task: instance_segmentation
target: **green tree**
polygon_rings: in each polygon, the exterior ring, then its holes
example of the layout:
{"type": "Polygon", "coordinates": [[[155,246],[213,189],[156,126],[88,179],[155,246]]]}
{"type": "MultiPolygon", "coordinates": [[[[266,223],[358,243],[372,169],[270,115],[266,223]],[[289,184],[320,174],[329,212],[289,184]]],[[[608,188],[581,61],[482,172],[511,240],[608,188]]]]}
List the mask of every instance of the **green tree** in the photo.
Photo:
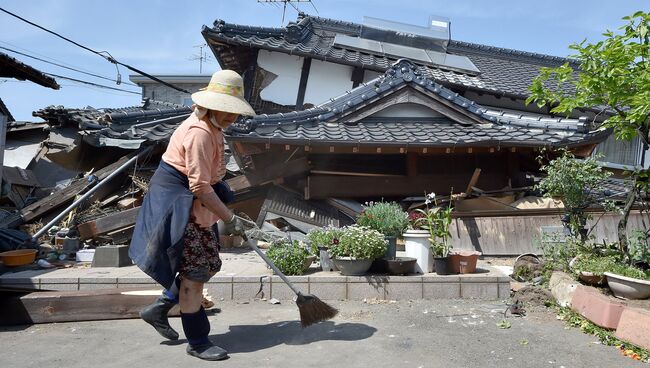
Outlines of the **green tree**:
{"type": "MultiPolygon", "coordinates": [[[[580,65],[576,70],[568,63],[556,68],[541,68],[540,75],[535,78],[529,89],[531,94],[526,103],[535,102],[539,107],[550,106],[553,113],[568,114],[578,108],[601,109],[601,113],[606,117],[602,126],[612,129],[617,139],[630,140],[638,136],[647,146],[650,140],[650,52],[650,13],[639,11],[622,19],[626,22],[617,33],[608,30],[604,33],[605,39],[596,43],[587,43],[585,39],[581,43],[569,45],[577,53],[571,57],[580,65]]],[[[627,219],[638,194],[637,188],[647,188],[648,171],[636,171],[633,175],[637,185],[634,190],[630,190],[623,212],[623,216],[618,225],[618,236],[621,249],[628,256],[628,242],[626,234],[627,219]]]]}

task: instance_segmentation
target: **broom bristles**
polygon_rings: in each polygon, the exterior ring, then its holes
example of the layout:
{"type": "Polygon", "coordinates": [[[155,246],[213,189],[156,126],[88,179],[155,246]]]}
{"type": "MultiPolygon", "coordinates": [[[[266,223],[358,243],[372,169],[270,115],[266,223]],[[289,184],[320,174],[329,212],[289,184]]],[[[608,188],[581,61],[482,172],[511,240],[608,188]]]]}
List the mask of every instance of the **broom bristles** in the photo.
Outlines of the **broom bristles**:
{"type": "Polygon", "coordinates": [[[303,328],[319,322],[333,318],[338,314],[338,310],[322,301],[318,297],[307,294],[308,295],[299,294],[296,301],[300,314],[301,324],[303,328]]]}

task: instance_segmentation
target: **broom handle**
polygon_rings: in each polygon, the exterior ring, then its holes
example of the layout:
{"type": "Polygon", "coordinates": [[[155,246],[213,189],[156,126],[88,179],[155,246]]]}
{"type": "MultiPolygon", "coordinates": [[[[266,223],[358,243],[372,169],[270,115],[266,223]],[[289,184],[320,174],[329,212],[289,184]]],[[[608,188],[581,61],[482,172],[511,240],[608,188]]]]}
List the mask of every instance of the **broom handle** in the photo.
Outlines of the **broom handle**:
{"type": "MultiPolygon", "coordinates": [[[[273,270],[289,287],[296,295],[302,294],[287,278],[277,267],[267,256],[267,255],[262,252],[253,242],[248,241],[247,237],[244,233],[242,236],[247,243],[273,270]]],[[[255,223],[242,218],[238,216],[240,220],[250,225],[254,225],[255,228],[259,229],[255,223]]]]}

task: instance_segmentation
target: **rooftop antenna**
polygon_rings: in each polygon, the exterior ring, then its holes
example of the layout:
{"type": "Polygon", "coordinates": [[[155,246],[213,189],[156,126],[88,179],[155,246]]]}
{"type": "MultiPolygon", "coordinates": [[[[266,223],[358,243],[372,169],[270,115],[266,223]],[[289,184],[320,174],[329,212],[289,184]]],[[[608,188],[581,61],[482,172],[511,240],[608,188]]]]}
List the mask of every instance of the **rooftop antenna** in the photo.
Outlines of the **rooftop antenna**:
{"type": "Polygon", "coordinates": [[[283,8],[282,21],[282,25],[284,22],[287,6],[288,5],[294,8],[297,12],[301,12],[297,5],[294,5],[294,3],[310,3],[316,12],[317,14],[318,11],[314,4],[312,0],[258,0],[258,3],[267,3],[279,7],[281,2],[283,8]]]}
{"type": "Polygon", "coordinates": [[[202,74],[202,65],[204,61],[208,62],[211,58],[204,49],[208,45],[206,44],[202,44],[200,45],[196,45],[192,47],[197,48],[199,48],[199,53],[197,54],[191,55],[193,56],[188,59],[192,61],[196,60],[199,60],[200,70],[200,74],[202,74]]]}

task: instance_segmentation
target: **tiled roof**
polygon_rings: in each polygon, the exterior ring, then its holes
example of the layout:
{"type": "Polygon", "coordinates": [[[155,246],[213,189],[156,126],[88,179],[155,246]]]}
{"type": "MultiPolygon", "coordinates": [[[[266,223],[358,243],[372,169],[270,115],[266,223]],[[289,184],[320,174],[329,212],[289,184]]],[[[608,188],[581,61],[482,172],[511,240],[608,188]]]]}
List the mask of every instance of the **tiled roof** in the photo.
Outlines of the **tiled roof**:
{"type": "MultiPolygon", "coordinates": [[[[381,72],[387,70],[398,59],[386,55],[361,51],[334,44],[334,39],[337,34],[355,37],[360,36],[362,25],[354,23],[300,14],[297,23],[291,23],[283,28],[260,27],[231,24],[221,20],[215,21],[212,28],[204,27],[202,32],[223,68],[233,69],[242,72],[249,62],[251,49],[263,49],[360,67],[381,72]]],[[[422,65],[418,66],[422,74],[448,86],[481,91],[493,94],[521,98],[529,96],[528,88],[534,77],[539,74],[539,68],[545,66],[555,67],[567,62],[577,66],[571,59],[495,47],[451,40],[446,52],[468,57],[481,73],[476,75],[469,74],[422,65]]]]}
{"type": "Polygon", "coordinates": [[[4,53],[0,52],[0,77],[9,78],[14,78],[20,80],[28,80],[43,86],[58,90],[61,87],[56,83],[55,79],[46,75],[42,72],[30,66],[25,64],[10,56],[4,53]]]}
{"type": "Polygon", "coordinates": [[[33,115],[41,118],[45,120],[51,125],[56,126],[64,124],[73,124],[78,125],[79,129],[90,130],[96,130],[103,129],[108,127],[112,130],[117,132],[126,130],[135,124],[139,124],[190,113],[190,108],[186,106],[157,101],[152,101],[145,99],[142,105],[138,106],[118,108],[104,108],[98,109],[91,107],[79,109],[66,108],[62,106],[50,106],[34,112],[33,115]]]}
{"type": "Polygon", "coordinates": [[[480,146],[574,146],[598,142],[606,138],[609,132],[602,129],[594,130],[586,118],[566,119],[537,116],[518,115],[487,109],[439,84],[422,73],[420,68],[408,60],[400,60],[379,77],[319,106],[301,111],[269,115],[262,115],[234,124],[227,132],[229,139],[236,140],[302,144],[390,145],[435,147],[480,146]],[[352,122],[345,119],[349,115],[369,106],[404,88],[410,88],[437,97],[439,105],[443,101],[471,119],[475,123],[460,123],[448,117],[434,118],[389,118],[369,117],[352,122]]]}
{"type": "Polygon", "coordinates": [[[15,120],[5,104],[4,103],[0,97],[0,113],[5,116],[7,117],[7,122],[15,120]]]}

